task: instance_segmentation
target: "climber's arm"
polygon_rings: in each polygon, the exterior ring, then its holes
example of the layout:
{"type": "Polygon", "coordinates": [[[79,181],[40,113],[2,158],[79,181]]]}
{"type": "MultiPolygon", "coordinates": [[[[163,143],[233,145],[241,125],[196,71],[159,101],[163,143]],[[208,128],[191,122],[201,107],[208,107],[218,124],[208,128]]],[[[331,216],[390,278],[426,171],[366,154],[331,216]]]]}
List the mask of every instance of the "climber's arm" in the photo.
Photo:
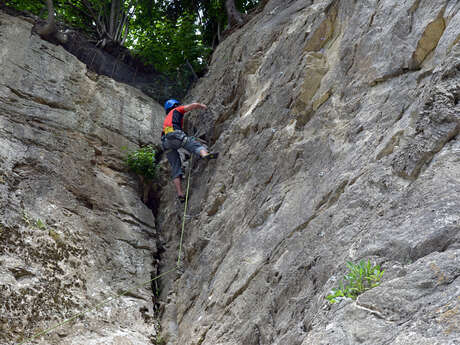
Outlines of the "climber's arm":
{"type": "Polygon", "coordinates": [[[185,105],[183,106],[186,113],[187,112],[188,112],[195,109],[207,109],[207,106],[205,104],[197,103],[190,103],[192,104],[185,105]]]}

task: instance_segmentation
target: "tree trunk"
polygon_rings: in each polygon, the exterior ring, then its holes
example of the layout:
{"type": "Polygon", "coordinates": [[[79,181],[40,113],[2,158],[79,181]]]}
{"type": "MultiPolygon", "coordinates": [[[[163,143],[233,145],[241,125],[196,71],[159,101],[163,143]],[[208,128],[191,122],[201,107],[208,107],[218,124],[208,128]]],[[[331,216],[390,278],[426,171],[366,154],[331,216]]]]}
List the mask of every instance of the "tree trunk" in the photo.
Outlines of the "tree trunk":
{"type": "Polygon", "coordinates": [[[195,81],[199,79],[191,64],[188,59],[186,59],[186,63],[188,67],[191,71],[193,75],[195,81]]]}
{"type": "Polygon", "coordinates": [[[226,9],[228,20],[228,26],[229,28],[235,25],[241,24],[243,23],[243,19],[241,14],[236,7],[235,0],[226,0],[225,5],[226,5],[226,9]]]}
{"type": "Polygon", "coordinates": [[[121,0],[112,0],[111,4],[111,8],[109,24],[109,35],[111,39],[116,40],[116,34],[118,30],[119,22],[120,18],[121,0]]]}
{"type": "Polygon", "coordinates": [[[46,3],[48,11],[48,17],[46,23],[42,25],[37,26],[35,30],[41,37],[51,41],[56,40],[62,44],[66,43],[68,39],[67,35],[57,30],[55,19],[54,8],[53,0],[46,0],[46,3]]]}
{"type": "Polygon", "coordinates": [[[116,31],[115,40],[121,44],[123,44],[125,35],[125,31],[127,36],[127,34],[126,30],[128,27],[128,22],[129,16],[123,12],[121,12],[120,15],[120,20],[118,24],[118,27],[116,31]]]}
{"type": "Polygon", "coordinates": [[[48,11],[48,17],[46,22],[45,25],[41,26],[42,27],[37,28],[37,33],[41,36],[48,36],[52,34],[56,31],[53,1],[51,0],[46,0],[46,3],[48,11]]]}
{"type": "Polygon", "coordinates": [[[121,45],[124,45],[126,40],[128,36],[129,30],[129,22],[130,21],[126,20],[124,31],[124,32],[121,39],[121,45]]]}
{"type": "Polygon", "coordinates": [[[218,22],[217,35],[218,45],[221,41],[221,26],[220,22],[218,22]]]}

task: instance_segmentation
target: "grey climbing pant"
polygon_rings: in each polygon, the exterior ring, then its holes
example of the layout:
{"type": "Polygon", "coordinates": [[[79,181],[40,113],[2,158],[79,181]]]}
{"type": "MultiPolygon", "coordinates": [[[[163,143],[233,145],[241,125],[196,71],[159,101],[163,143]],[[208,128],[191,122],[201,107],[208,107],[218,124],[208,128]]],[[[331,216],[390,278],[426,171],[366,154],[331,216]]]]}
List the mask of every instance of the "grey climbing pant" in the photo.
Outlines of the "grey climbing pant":
{"type": "Polygon", "coordinates": [[[172,170],[171,176],[173,180],[174,179],[183,175],[182,166],[180,156],[178,150],[179,148],[183,148],[189,152],[200,156],[200,150],[206,150],[204,146],[191,137],[187,136],[184,132],[179,130],[175,130],[175,131],[162,136],[162,145],[163,149],[166,153],[167,158],[171,166],[172,170]]]}

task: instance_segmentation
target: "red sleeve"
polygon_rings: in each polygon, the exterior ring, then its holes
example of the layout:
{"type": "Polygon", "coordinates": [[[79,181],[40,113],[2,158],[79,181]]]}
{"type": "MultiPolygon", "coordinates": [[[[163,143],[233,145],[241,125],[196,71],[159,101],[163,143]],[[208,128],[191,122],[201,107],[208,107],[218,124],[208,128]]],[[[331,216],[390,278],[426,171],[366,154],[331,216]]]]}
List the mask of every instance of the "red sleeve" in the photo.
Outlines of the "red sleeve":
{"type": "Polygon", "coordinates": [[[176,110],[180,112],[181,114],[185,114],[186,113],[185,108],[184,106],[179,106],[174,109],[175,110],[176,110]]]}

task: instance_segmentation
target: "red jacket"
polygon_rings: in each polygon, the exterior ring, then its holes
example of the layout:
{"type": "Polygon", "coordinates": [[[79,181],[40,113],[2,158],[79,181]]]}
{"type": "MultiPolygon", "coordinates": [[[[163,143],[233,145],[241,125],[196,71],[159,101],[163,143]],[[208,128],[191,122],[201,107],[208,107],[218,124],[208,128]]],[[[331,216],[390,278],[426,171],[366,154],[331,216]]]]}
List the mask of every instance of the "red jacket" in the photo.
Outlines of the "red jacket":
{"type": "Polygon", "coordinates": [[[178,106],[169,112],[167,116],[166,116],[164,120],[163,127],[162,135],[164,135],[176,130],[182,130],[183,124],[183,117],[185,113],[185,111],[184,106],[178,106]]]}

